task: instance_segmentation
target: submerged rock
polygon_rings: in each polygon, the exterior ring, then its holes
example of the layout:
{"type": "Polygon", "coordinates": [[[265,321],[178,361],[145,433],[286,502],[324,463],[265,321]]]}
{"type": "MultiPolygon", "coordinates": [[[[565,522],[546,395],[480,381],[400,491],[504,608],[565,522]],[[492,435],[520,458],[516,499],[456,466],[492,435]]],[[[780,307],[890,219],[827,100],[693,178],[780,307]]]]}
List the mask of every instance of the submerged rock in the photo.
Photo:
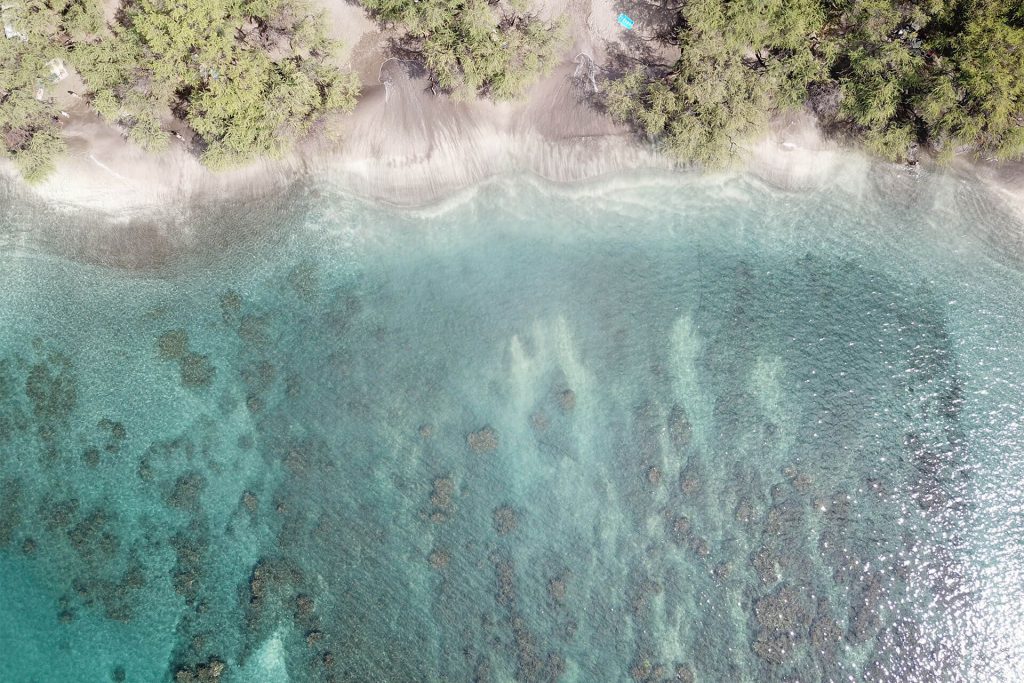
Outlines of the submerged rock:
{"type": "Polygon", "coordinates": [[[226,324],[236,324],[242,305],[242,298],[235,290],[229,290],[221,296],[220,302],[222,318],[226,324]]]}
{"type": "Polygon", "coordinates": [[[455,491],[454,481],[449,476],[442,476],[434,479],[432,486],[432,490],[430,502],[433,507],[429,516],[430,520],[435,523],[443,523],[447,521],[454,509],[453,499],[455,491]]]}
{"type": "Polygon", "coordinates": [[[77,385],[71,370],[70,360],[60,354],[52,354],[46,363],[33,364],[26,381],[26,393],[33,405],[33,410],[37,417],[49,420],[62,420],[70,416],[77,402],[77,385]]]}
{"type": "Polygon", "coordinates": [[[14,531],[21,521],[20,502],[22,495],[22,485],[20,480],[9,478],[0,482],[0,548],[4,548],[11,542],[14,531]]]}
{"type": "Polygon", "coordinates": [[[691,668],[684,664],[677,664],[675,670],[675,676],[674,680],[680,683],[694,683],[695,679],[694,674],[691,668]]]}
{"type": "Polygon", "coordinates": [[[575,409],[577,402],[577,398],[575,392],[570,389],[565,389],[559,393],[558,397],[559,403],[563,411],[569,412],[575,409]]]}
{"type": "Polygon", "coordinates": [[[565,603],[567,587],[567,579],[563,574],[550,579],[548,583],[548,594],[550,598],[555,604],[560,606],[565,603]]]}
{"type": "Polygon", "coordinates": [[[164,360],[179,360],[183,358],[188,351],[188,335],[186,330],[182,329],[174,329],[162,333],[157,339],[157,348],[159,357],[164,360]]]}
{"type": "Polygon", "coordinates": [[[751,556],[751,563],[760,581],[764,584],[772,584],[779,580],[777,559],[768,547],[763,546],[751,556]]]}
{"type": "Polygon", "coordinates": [[[98,466],[100,462],[100,452],[98,448],[92,447],[88,447],[83,451],[82,458],[86,465],[92,468],[94,468],[98,466]]]}
{"type": "Polygon", "coordinates": [[[498,437],[496,432],[491,426],[485,426],[479,430],[471,433],[467,436],[467,444],[472,451],[479,454],[490,452],[494,450],[498,447],[498,437]]]}
{"type": "Polygon", "coordinates": [[[196,472],[189,472],[179,477],[176,481],[167,501],[170,506],[187,511],[195,509],[200,496],[206,485],[206,479],[196,472]]]}
{"type": "Polygon", "coordinates": [[[685,410],[680,405],[676,404],[671,409],[668,418],[668,426],[670,442],[675,449],[679,451],[690,445],[692,438],[692,427],[685,410]]]}
{"type": "Polygon", "coordinates": [[[754,609],[756,620],[760,627],[758,637],[752,648],[759,657],[774,664],[780,664],[788,660],[794,653],[796,645],[805,638],[809,631],[812,611],[807,596],[792,587],[784,585],[773,592],[760,598],[755,604],[754,609]]]}
{"type": "Polygon", "coordinates": [[[679,488],[682,493],[686,495],[692,495],[700,491],[701,487],[701,482],[698,474],[695,468],[688,466],[680,473],[679,482],[679,488]]]}
{"type": "Polygon", "coordinates": [[[680,545],[688,544],[691,535],[692,525],[690,520],[687,516],[679,515],[670,519],[670,535],[673,541],[680,545]]]}
{"type": "Polygon", "coordinates": [[[755,513],[753,506],[748,499],[744,498],[738,502],[735,512],[735,517],[737,521],[743,524],[748,524],[754,519],[755,513]]]}
{"type": "Polygon", "coordinates": [[[253,514],[257,512],[258,506],[258,499],[254,493],[248,490],[243,492],[241,500],[242,504],[248,512],[253,514]]]}
{"type": "Polygon", "coordinates": [[[212,383],[216,369],[210,362],[208,356],[189,351],[180,361],[181,382],[184,387],[192,389],[206,387],[212,383]]]}
{"type": "Polygon", "coordinates": [[[656,466],[649,466],[646,471],[646,481],[652,486],[656,487],[660,485],[662,477],[662,473],[660,468],[656,466]]]}
{"type": "Polygon", "coordinates": [[[518,519],[515,510],[509,506],[502,506],[494,510],[493,516],[493,520],[495,531],[502,536],[506,535],[515,531],[518,525],[518,519]]]}
{"type": "Polygon", "coordinates": [[[443,549],[433,549],[428,556],[428,561],[431,567],[436,570],[441,570],[448,566],[451,558],[448,552],[443,549]]]}
{"type": "Polygon", "coordinates": [[[214,683],[218,682],[226,669],[226,664],[218,658],[212,657],[206,662],[197,664],[191,667],[184,667],[180,668],[176,671],[174,679],[175,683],[214,683]]]}

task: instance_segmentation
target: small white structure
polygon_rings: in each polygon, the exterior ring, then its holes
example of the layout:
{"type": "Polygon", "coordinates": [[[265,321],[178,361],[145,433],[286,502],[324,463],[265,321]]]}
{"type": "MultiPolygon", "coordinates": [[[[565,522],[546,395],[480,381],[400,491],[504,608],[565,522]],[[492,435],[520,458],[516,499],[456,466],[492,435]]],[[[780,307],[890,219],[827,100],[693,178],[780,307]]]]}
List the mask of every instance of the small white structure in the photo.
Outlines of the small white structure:
{"type": "Polygon", "coordinates": [[[56,83],[67,78],[68,72],[62,59],[54,58],[47,62],[46,65],[51,74],[50,81],[52,83],[56,83]]]}

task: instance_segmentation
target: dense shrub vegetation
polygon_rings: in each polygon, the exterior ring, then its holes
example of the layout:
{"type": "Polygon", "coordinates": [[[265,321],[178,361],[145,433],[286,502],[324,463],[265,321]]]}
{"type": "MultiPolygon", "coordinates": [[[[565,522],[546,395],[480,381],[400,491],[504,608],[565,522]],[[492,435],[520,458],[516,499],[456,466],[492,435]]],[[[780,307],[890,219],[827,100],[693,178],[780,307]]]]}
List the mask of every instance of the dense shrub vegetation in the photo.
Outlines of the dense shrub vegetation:
{"type": "Polygon", "coordinates": [[[673,39],[682,55],[669,69],[640,65],[617,80],[608,89],[606,104],[613,117],[632,122],[680,158],[714,165],[727,162],[736,152],[738,144],[762,132],[771,115],[809,100],[825,125],[855,135],[877,154],[896,160],[907,159],[916,144],[926,144],[944,158],[969,150],[985,158],[1008,159],[1024,155],[1024,4],[1016,0],[927,0],[906,3],[895,0],[687,0],[682,6],[673,39]]]}
{"type": "Polygon", "coordinates": [[[131,139],[148,150],[159,151],[168,145],[169,133],[161,129],[161,120],[176,116],[186,121],[201,141],[203,161],[218,168],[243,162],[257,155],[281,155],[324,114],[353,109],[358,93],[358,80],[327,62],[337,46],[325,36],[321,17],[301,0],[129,0],[121,6],[117,23],[108,27],[98,0],[4,0],[4,20],[18,35],[0,41],[0,130],[4,137],[4,151],[15,159],[29,180],[40,179],[52,166],[52,157],[63,148],[56,125],[57,113],[46,96],[37,97],[38,88],[48,86],[48,60],[60,57],[79,72],[87,88],[86,96],[100,116],[123,126],[131,139]]]}
{"type": "Polygon", "coordinates": [[[481,0],[361,0],[362,4],[381,20],[395,23],[404,28],[409,39],[408,48],[421,54],[436,83],[460,100],[483,94],[498,100],[516,99],[541,75],[549,71],[561,46],[562,24],[544,22],[528,13],[525,3],[481,0]]]}

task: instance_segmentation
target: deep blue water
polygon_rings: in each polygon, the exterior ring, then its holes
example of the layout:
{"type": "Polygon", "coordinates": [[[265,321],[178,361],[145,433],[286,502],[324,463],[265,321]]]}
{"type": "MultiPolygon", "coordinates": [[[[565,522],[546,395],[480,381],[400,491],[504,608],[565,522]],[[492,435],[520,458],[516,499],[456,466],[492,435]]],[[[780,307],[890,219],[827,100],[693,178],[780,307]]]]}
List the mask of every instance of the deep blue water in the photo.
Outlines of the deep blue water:
{"type": "Polygon", "coordinates": [[[744,178],[634,177],[566,188],[510,177],[428,210],[389,210],[311,184],[263,204],[188,219],[189,246],[151,248],[165,258],[147,268],[126,256],[141,241],[182,228],[172,223],[103,251],[67,236],[102,229],[83,216],[8,199],[0,224],[0,681],[819,681],[1010,681],[1024,678],[1024,390],[1024,277],[1019,242],[1024,225],[979,186],[948,176],[901,177],[888,173],[803,194],[781,193],[744,178]]]}

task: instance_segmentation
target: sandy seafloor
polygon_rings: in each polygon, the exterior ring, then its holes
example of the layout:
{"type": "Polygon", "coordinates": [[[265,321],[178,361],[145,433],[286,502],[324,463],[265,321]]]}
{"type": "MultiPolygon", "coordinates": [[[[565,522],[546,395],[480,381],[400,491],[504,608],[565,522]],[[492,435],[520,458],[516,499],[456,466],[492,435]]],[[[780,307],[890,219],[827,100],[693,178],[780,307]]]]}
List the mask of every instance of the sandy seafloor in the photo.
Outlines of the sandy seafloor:
{"type": "Polygon", "coordinates": [[[422,208],[396,208],[363,201],[315,178],[243,204],[194,207],[122,220],[48,203],[7,185],[0,195],[0,681],[820,681],[1010,681],[1024,678],[1024,435],[1024,281],[1020,216],[980,184],[956,175],[852,166],[812,189],[786,193],[748,175],[622,174],[568,186],[507,174],[422,208]]]}

